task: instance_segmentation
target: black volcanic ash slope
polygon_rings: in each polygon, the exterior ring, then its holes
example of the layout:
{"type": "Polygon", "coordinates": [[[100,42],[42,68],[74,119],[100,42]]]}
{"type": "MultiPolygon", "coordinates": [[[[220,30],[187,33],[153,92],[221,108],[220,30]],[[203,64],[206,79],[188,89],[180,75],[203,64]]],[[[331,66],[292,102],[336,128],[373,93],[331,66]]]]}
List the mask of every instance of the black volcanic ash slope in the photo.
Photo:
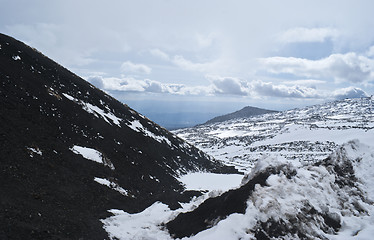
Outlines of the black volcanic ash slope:
{"type": "Polygon", "coordinates": [[[0,239],[103,239],[108,238],[99,219],[108,216],[107,209],[122,209],[128,212],[136,212],[142,210],[155,201],[162,201],[172,207],[178,207],[178,201],[186,200],[188,193],[182,194],[183,188],[175,178],[180,173],[200,170],[228,172],[234,170],[223,166],[198,150],[119,102],[30,47],[10,37],[0,34],[0,184],[1,188],[0,201],[0,239]],[[76,145],[100,152],[102,163],[89,160],[72,151],[76,145]]]}
{"type": "Polygon", "coordinates": [[[255,107],[248,106],[243,108],[242,109],[235,112],[220,116],[218,116],[210,120],[203,124],[209,124],[214,123],[227,121],[233,119],[241,118],[245,118],[255,116],[264,114],[269,113],[273,113],[278,112],[273,110],[268,110],[255,107]]]}

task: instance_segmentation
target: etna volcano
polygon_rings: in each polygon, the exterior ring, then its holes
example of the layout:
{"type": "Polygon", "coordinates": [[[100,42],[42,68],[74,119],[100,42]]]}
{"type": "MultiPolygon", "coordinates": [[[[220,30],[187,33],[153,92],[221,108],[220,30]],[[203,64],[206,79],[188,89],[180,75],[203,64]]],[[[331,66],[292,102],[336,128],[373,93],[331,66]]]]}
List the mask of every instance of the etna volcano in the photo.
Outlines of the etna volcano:
{"type": "Polygon", "coordinates": [[[0,34],[0,184],[1,188],[0,203],[0,239],[104,239],[108,237],[99,220],[109,216],[108,209],[121,209],[131,213],[141,211],[156,201],[164,202],[171,208],[177,208],[180,202],[187,201],[198,192],[186,191],[176,178],[184,173],[197,171],[220,172],[235,172],[233,168],[227,167],[120,102],[105,93],[29,46],[8,36],[0,34]]]}

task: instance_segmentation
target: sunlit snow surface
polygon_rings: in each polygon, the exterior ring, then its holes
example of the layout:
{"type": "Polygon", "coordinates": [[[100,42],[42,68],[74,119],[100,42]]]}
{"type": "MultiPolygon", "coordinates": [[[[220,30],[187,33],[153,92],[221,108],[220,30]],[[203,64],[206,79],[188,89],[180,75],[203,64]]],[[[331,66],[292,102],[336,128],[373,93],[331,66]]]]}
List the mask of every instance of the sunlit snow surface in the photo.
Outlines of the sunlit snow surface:
{"type": "Polygon", "coordinates": [[[108,159],[104,157],[103,153],[91,148],[74,145],[70,150],[74,152],[75,154],[79,154],[83,156],[84,158],[95,162],[100,163],[109,167],[113,170],[115,169],[114,165],[108,159]]]}
{"type": "Polygon", "coordinates": [[[139,120],[134,120],[128,124],[125,124],[135,131],[143,133],[146,136],[152,138],[161,143],[164,142],[165,142],[170,146],[172,146],[172,144],[169,139],[164,136],[160,136],[155,134],[150,131],[139,122],[139,120]]]}
{"type": "Polygon", "coordinates": [[[326,158],[338,145],[353,139],[358,139],[363,143],[371,144],[374,133],[374,98],[348,99],[299,109],[247,118],[240,119],[172,131],[179,136],[217,159],[222,160],[242,171],[247,172],[253,167],[257,160],[265,156],[284,157],[290,160],[294,159],[305,164],[326,158]]]}
{"type": "Polygon", "coordinates": [[[102,158],[102,154],[98,151],[94,149],[80,146],[73,146],[71,149],[74,153],[82,155],[85,158],[89,160],[91,160],[96,162],[104,164],[103,163],[102,158]]]}
{"type": "Polygon", "coordinates": [[[29,152],[30,157],[33,157],[35,153],[36,154],[42,156],[42,152],[39,148],[31,147],[26,147],[26,148],[29,152]]]}
{"type": "MultiPolygon", "coordinates": [[[[313,240],[317,236],[328,239],[372,239],[374,232],[374,184],[374,146],[370,146],[354,141],[344,145],[331,155],[331,165],[307,165],[295,164],[284,158],[279,159],[271,157],[266,158],[259,161],[248,176],[249,179],[257,173],[264,170],[268,166],[280,166],[287,164],[288,168],[296,173],[291,178],[281,173],[270,175],[265,186],[257,185],[248,200],[245,214],[232,214],[212,227],[186,239],[223,239],[227,240],[234,239],[254,239],[254,234],[252,230],[259,226],[260,222],[265,222],[270,219],[281,220],[290,227],[297,227],[313,240]],[[330,167],[336,164],[341,164],[346,160],[352,163],[354,174],[357,179],[354,187],[340,186],[334,182],[337,177],[330,167]],[[310,219],[295,222],[294,218],[302,216],[308,218],[308,215],[303,215],[302,210],[306,207],[312,208],[319,212],[339,220],[342,226],[336,234],[322,231],[323,219],[310,215],[310,219]]],[[[170,210],[167,206],[157,202],[139,214],[129,214],[119,210],[110,210],[115,215],[103,220],[104,228],[112,239],[172,239],[162,225],[175,217],[178,213],[188,211],[194,208],[208,196],[204,195],[181,208],[174,211],[170,210]]],[[[288,234],[279,239],[297,239],[296,235],[288,234]]]]}
{"type": "Polygon", "coordinates": [[[82,110],[83,109],[89,113],[90,113],[99,118],[103,118],[108,124],[112,125],[112,123],[116,124],[117,126],[121,127],[120,123],[122,120],[122,119],[115,116],[114,113],[110,112],[110,108],[104,105],[103,106],[106,110],[106,111],[96,106],[91,104],[75,98],[65,93],[63,93],[64,96],[71,101],[72,101],[81,106],[82,106],[82,110]]]}
{"type": "Polygon", "coordinates": [[[202,172],[195,173],[190,173],[183,176],[178,180],[185,184],[186,190],[197,190],[210,191],[199,198],[195,198],[189,203],[182,203],[182,208],[178,209],[174,211],[170,210],[168,206],[162,203],[158,202],[155,203],[142,212],[135,214],[130,214],[123,211],[114,209],[109,211],[115,215],[101,221],[104,223],[104,228],[112,239],[116,239],[117,238],[123,240],[128,239],[151,240],[172,239],[168,233],[162,229],[161,224],[173,219],[178,213],[190,211],[196,207],[209,197],[216,196],[229,189],[239,187],[243,176],[238,174],[218,174],[202,172]]]}
{"type": "Polygon", "coordinates": [[[226,191],[234,187],[238,187],[240,185],[243,175],[235,174],[220,174],[200,172],[194,172],[196,173],[191,173],[181,176],[178,180],[185,184],[186,190],[196,190],[215,191],[213,190],[220,191],[226,191]]]}
{"type": "Polygon", "coordinates": [[[96,182],[103,185],[108,187],[116,191],[125,196],[130,196],[128,191],[119,186],[118,184],[107,179],[95,177],[94,180],[96,182]]]}
{"type": "MultiPolygon", "coordinates": [[[[110,239],[129,240],[127,239],[136,240],[169,240],[173,239],[161,225],[171,220],[180,213],[190,211],[197,207],[200,204],[209,197],[208,193],[198,198],[194,198],[190,203],[182,204],[182,208],[173,211],[165,204],[158,202],[155,203],[140,213],[130,214],[120,210],[115,209],[109,210],[114,216],[101,220],[104,224],[104,228],[108,233],[110,239]]],[[[214,191],[209,194],[214,197],[217,193],[214,191]]]]}

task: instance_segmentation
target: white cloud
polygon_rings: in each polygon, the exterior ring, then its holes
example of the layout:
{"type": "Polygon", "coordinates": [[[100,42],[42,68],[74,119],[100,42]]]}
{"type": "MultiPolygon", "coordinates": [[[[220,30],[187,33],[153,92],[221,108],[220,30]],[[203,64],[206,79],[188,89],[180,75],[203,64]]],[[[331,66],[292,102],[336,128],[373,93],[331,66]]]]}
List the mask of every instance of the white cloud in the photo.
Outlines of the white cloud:
{"type": "Polygon", "coordinates": [[[280,84],[274,84],[270,82],[256,81],[250,82],[252,94],[258,97],[264,97],[262,96],[271,97],[289,98],[300,99],[307,98],[324,99],[328,99],[332,100],[336,99],[353,98],[367,97],[368,95],[365,91],[357,87],[350,86],[346,88],[342,88],[332,91],[326,90],[320,90],[316,88],[296,85],[291,86],[287,86],[280,84]]]}
{"type": "Polygon", "coordinates": [[[368,95],[365,91],[359,88],[353,87],[346,87],[348,88],[344,88],[336,90],[333,93],[333,97],[336,99],[355,98],[367,97],[368,95]]]}
{"type": "Polygon", "coordinates": [[[185,70],[201,72],[207,72],[210,67],[211,69],[211,66],[212,64],[208,62],[209,63],[195,63],[191,61],[184,58],[184,57],[180,55],[175,55],[172,61],[172,62],[179,67],[185,70]]]}
{"type": "Polygon", "coordinates": [[[280,41],[285,43],[304,42],[324,42],[327,38],[333,39],[338,37],[339,36],[339,32],[335,29],[329,28],[305,28],[299,27],[297,28],[293,28],[286,31],[282,34],[279,38],[280,41]]]}
{"type": "MultiPolygon", "coordinates": [[[[144,81],[139,81],[135,79],[130,77],[128,78],[119,78],[112,77],[108,78],[101,78],[102,88],[106,90],[125,91],[143,92],[147,86],[146,82],[144,81]]],[[[97,82],[100,77],[96,77],[97,82]]],[[[90,77],[88,80],[90,81],[90,77]]]]}
{"type": "Polygon", "coordinates": [[[125,72],[139,73],[144,74],[150,74],[152,69],[146,65],[142,64],[135,64],[129,61],[125,61],[127,62],[122,63],[121,68],[122,71],[125,72]]]}
{"type": "MultiPolygon", "coordinates": [[[[181,55],[177,55],[171,56],[163,51],[157,48],[149,50],[149,53],[153,56],[166,61],[176,66],[181,69],[193,72],[210,73],[214,73],[218,72],[224,68],[223,66],[225,65],[223,59],[219,58],[216,59],[212,61],[199,62],[195,62],[185,58],[185,57],[181,55]]],[[[228,60],[229,59],[225,59],[226,64],[228,60]]],[[[201,41],[206,41],[202,39],[201,41]]],[[[200,43],[203,44],[205,43],[200,43]]]]}
{"type": "Polygon", "coordinates": [[[272,57],[260,59],[260,62],[265,70],[275,74],[286,73],[301,77],[313,78],[332,79],[338,82],[346,81],[356,83],[372,81],[374,80],[374,60],[365,56],[351,52],[344,54],[333,54],[326,58],[318,60],[310,60],[301,58],[287,57],[272,57]]]}
{"type": "Polygon", "coordinates": [[[288,85],[298,85],[311,87],[316,88],[316,86],[320,86],[321,85],[326,84],[326,81],[313,79],[299,79],[301,80],[296,80],[282,81],[283,84],[288,85]]]}
{"type": "Polygon", "coordinates": [[[233,59],[228,56],[222,56],[216,57],[212,60],[201,62],[195,62],[187,59],[181,55],[175,55],[171,61],[172,63],[181,69],[192,72],[192,73],[215,74],[225,75],[229,72],[233,71],[236,67],[237,66],[233,66],[233,59]]]}
{"type": "Polygon", "coordinates": [[[196,39],[199,47],[203,48],[210,47],[213,43],[214,39],[218,36],[217,35],[216,33],[205,34],[197,33],[196,35],[196,39]]]}
{"type": "Polygon", "coordinates": [[[161,59],[169,61],[170,59],[169,55],[159,49],[152,49],[148,52],[152,53],[150,54],[161,59]]]}

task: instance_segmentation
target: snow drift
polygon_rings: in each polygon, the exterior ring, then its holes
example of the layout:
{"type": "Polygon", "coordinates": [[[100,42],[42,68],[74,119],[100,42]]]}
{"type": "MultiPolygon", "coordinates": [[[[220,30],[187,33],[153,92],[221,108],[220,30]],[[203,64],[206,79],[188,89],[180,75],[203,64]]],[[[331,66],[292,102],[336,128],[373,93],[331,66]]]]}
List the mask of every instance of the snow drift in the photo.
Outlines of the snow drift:
{"type": "Polygon", "coordinates": [[[325,160],[307,166],[295,165],[284,159],[267,158],[259,161],[254,169],[244,179],[241,187],[204,202],[194,211],[178,215],[175,219],[166,224],[171,235],[179,238],[193,236],[192,239],[222,239],[223,235],[225,239],[295,239],[369,239],[374,233],[374,222],[373,211],[374,189],[372,185],[374,178],[374,148],[364,145],[357,141],[350,141],[339,148],[325,160]]]}
{"type": "Polygon", "coordinates": [[[183,208],[172,211],[165,205],[161,203],[155,203],[143,212],[136,214],[129,214],[122,211],[111,210],[114,216],[103,220],[104,227],[112,239],[171,239],[175,238],[192,239],[322,239],[370,239],[374,232],[373,202],[374,198],[374,187],[372,183],[374,179],[374,146],[365,145],[356,140],[347,143],[339,147],[326,159],[310,165],[302,165],[297,161],[292,162],[284,158],[276,158],[270,157],[260,160],[248,175],[244,177],[241,186],[212,198],[198,199],[183,208]]]}

